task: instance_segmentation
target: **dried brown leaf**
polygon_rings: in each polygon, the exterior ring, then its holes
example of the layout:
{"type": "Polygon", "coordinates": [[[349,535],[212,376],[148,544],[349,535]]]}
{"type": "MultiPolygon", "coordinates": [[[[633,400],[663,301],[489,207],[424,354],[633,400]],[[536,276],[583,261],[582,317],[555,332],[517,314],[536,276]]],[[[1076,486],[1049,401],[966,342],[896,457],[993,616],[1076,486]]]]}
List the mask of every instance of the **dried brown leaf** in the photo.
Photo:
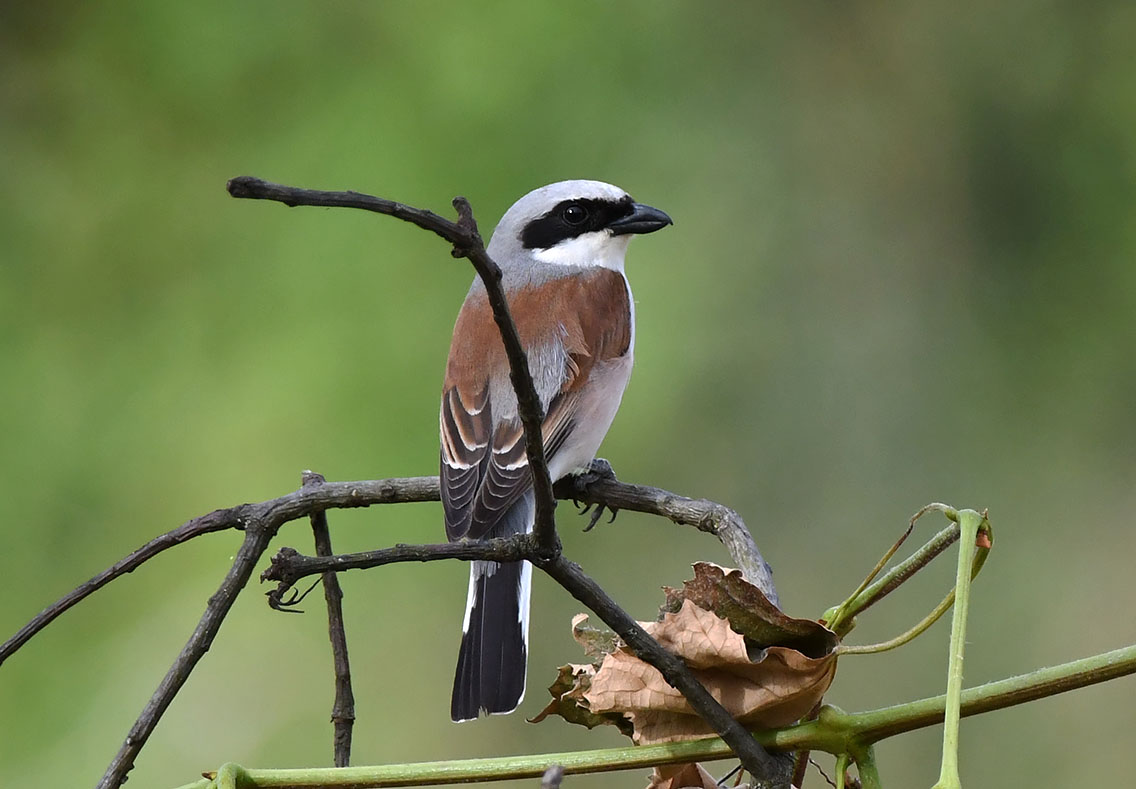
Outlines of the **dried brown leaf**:
{"type": "MultiPolygon", "coordinates": [[[[681,657],[708,691],[740,722],[752,728],[772,728],[787,725],[801,718],[821,699],[834,678],[836,636],[815,621],[788,618],[737,572],[703,562],[695,566],[695,578],[679,590],[668,589],[661,621],[642,625],[661,645],[681,657]]],[[[603,723],[615,724],[641,744],[689,739],[713,733],[676,689],[670,686],[656,669],[636,657],[612,635],[586,627],[587,616],[573,618],[573,635],[590,655],[603,656],[599,665],[564,667],[550,691],[555,699],[534,721],[553,713],[590,727],[603,723]]]]}
{"type": "Polygon", "coordinates": [[[663,611],[674,612],[680,609],[683,601],[689,599],[701,608],[708,610],[729,621],[734,630],[746,637],[752,650],[772,645],[790,647],[813,657],[820,657],[832,651],[837,643],[836,635],[814,620],[793,618],[787,615],[767,599],[760,589],[746,580],[740,570],[723,568],[713,563],[699,562],[694,565],[695,578],[685,582],[681,590],[667,588],[663,611]]]}
{"type": "Polygon", "coordinates": [[[529,720],[530,723],[539,723],[551,714],[558,715],[571,723],[585,726],[590,729],[600,725],[614,725],[627,736],[632,736],[633,727],[630,721],[621,714],[595,714],[591,712],[584,698],[596,671],[596,666],[589,664],[580,665],[570,664],[559,667],[557,680],[548,688],[553,699],[538,714],[529,720]]]}
{"type": "MultiPolygon", "coordinates": [[[[737,720],[754,728],[771,728],[790,724],[808,712],[827,690],[836,671],[835,657],[810,658],[792,649],[774,646],[763,651],[756,663],[749,659],[744,638],[732,630],[728,622],[686,600],[677,614],[665,614],[662,622],[644,625],[655,639],[684,659],[704,686],[737,720]]],[[[681,693],[668,684],[658,671],[623,648],[605,657],[583,697],[593,714],[622,714],[635,725],[635,742],[643,744],[699,737],[714,733],[691,708],[681,693]]]]}

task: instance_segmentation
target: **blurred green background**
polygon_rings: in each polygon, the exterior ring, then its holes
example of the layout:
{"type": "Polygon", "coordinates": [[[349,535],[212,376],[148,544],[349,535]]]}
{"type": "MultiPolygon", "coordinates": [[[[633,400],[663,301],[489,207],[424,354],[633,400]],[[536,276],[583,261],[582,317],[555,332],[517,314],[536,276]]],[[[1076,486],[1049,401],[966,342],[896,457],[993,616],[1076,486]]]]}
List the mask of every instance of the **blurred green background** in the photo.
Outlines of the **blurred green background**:
{"type": "MultiPolygon", "coordinates": [[[[276,2],[6,4],[0,20],[0,454],[2,638],[55,598],[151,537],[212,508],[275,497],[298,487],[302,468],[343,480],[436,473],[438,390],[453,318],[473,274],[426,232],[369,214],[230,200],[223,184],[240,173],[316,188],[356,189],[447,212],[452,195],[469,196],[486,233],[514,198],[563,177],[607,179],[671,213],[676,226],[633,244],[628,265],[638,304],[637,370],[603,452],[622,478],[722,501],[743,513],[774,569],[787,611],[811,617],[843,598],[924,502],[990,508],[998,545],[977,587],[969,634],[967,683],[979,683],[1133,642],[1136,484],[1136,6],[1126,2],[903,4],[276,2]]],[[[92,786],[200,615],[240,540],[223,533],[169,552],[67,614],[0,668],[0,768],[5,786],[92,786]]],[[[568,633],[577,604],[547,580],[537,579],[529,694],[520,714],[456,727],[448,719],[448,696],[466,587],[466,567],[439,562],[343,576],[358,709],[355,764],[605,747],[623,742],[613,730],[589,733],[556,721],[529,725],[559,664],[582,658],[568,633]]],[[[219,638],[142,753],[130,786],[174,787],[229,759],[256,767],[330,764],[331,669],[321,603],[313,597],[305,617],[271,613],[255,586],[239,602],[219,638]]],[[[1108,786],[1128,781],[1136,686],[1126,680],[964,722],[962,768],[967,785],[1108,786]]],[[[661,585],[683,581],[693,560],[727,558],[713,539],[631,512],[585,536],[569,506],[560,510],[565,549],[641,619],[653,617],[661,585]]],[[[944,685],[947,625],[893,655],[845,659],[828,700],[852,711],[938,694],[944,685]]],[[[413,505],[331,515],[334,543],[341,552],[442,537],[440,506],[413,505]]],[[[950,559],[864,618],[852,642],[890,638],[929,609],[950,583],[950,559]]],[[[889,740],[879,750],[887,786],[929,786],[937,773],[938,729],[889,740]]],[[[643,786],[642,774],[568,779],[581,787],[643,786]]],[[[310,530],[297,522],[277,542],[310,550],[310,530]]]]}

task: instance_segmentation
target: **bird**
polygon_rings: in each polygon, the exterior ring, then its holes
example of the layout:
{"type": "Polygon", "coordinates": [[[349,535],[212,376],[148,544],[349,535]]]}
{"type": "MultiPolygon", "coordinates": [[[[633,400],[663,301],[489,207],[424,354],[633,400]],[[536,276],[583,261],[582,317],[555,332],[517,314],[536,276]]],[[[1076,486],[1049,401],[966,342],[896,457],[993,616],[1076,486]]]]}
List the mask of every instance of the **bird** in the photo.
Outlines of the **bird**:
{"type": "MultiPolygon", "coordinates": [[[[601,181],[567,180],[540,187],[513,203],[496,226],[486,250],[502,271],[501,284],[524,349],[543,411],[542,440],[552,481],[581,470],[592,461],[618,409],[632,370],[634,343],[634,300],[623,268],[630,239],[674,224],[664,211],[634,201],[623,189],[601,181]]],[[[446,366],[440,408],[440,475],[446,534],[449,541],[505,538],[533,530],[535,503],[522,426],[503,345],[482,281],[476,277],[457,316],[446,366]]],[[[455,722],[474,720],[481,714],[506,714],[518,708],[525,692],[532,565],[527,562],[472,561],[450,715],[455,722]]]]}

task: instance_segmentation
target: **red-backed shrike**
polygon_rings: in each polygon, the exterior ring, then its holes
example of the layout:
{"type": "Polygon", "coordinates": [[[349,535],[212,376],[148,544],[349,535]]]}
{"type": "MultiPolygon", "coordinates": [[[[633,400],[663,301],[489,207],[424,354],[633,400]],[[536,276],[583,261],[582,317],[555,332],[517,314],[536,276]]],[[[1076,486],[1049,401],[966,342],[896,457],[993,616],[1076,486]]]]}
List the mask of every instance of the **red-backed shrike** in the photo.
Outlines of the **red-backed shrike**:
{"type": "MultiPolygon", "coordinates": [[[[497,225],[487,251],[503,272],[502,283],[544,412],[543,443],[553,481],[590,463],[614,417],[631,372],[634,340],[634,304],[623,268],[630,237],[657,231],[672,222],[664,212],[635,202],[621,189],[599,181],[573,180],[542,187],[517,200],[497,225]]],[[[448,540],[506,537],[531,531],[534,519],[532,483],[507,357],[480,279],[475,279],[457,318],[445,375],[440,413],[442,498],[448,540]]],[[[476,561],[471,564],[468,596],[451,706],[453,721],[474,720],[480,712],[507,713],[517,708],[525,691],[531,575],[531,564],[476,561]]]]}

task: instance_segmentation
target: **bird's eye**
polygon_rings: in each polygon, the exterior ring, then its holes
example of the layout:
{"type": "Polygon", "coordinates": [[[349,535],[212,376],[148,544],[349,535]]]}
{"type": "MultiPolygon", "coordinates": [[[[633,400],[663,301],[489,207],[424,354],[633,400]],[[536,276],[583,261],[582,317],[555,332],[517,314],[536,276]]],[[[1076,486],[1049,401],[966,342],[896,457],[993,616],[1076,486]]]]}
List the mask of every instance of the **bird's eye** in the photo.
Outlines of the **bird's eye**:
{"type": "Polygon", "coordinates": [[[577,226],[583,224],[588,217],[588,213],[585,208],[577,204],[571,204],[563,209],[562,216],[565,222],[570,225],[577,226]]]}

